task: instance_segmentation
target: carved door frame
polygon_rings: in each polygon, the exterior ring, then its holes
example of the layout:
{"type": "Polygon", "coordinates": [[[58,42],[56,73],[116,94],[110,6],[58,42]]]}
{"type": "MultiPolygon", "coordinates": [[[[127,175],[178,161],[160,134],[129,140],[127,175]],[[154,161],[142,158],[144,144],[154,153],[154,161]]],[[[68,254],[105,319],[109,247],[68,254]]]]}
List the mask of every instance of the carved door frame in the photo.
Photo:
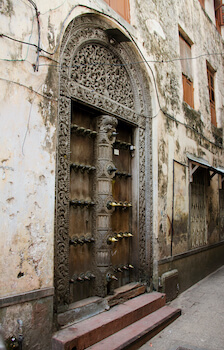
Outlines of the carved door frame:
{"type": "Polygon", "coordinates": [[[130,43],[116,43],[111,44],[104,29],[112,28],[110,24],[101,17],[94,14],[86,14],[78,17],[71,21],[66,30],[62,41],[59,78],[60,83],[59,96],[58,121],[57,163],[56,180],[56,203],[55,226],[55,304],[57,312],[63,311],[69,303],[69,272],[68,268],[69,240],[68,236],[69,214],[70,146],[71,101],[75,100],[98,110],[99,114],[107,114],[127,122],[136,127],[136,148],[138,163],[138,174],[136,182],[138,189],[138,197],[136,202],[137,212],[138,242],[135,254],[138,264],[138,279],[149,284],[152,274],[152,165],[152,130],[151,119],[147,117],[151,114],[151,103],[149,83],[145,77],[147,76],[143,69],[142,64],[137,65],[130,64],[141,60],[130,43]],[[97,61],[99,54],[103,60],[102,65],[89,64],[88,58],[94,60],[94,54],[97,61]],[[109,81],[105,83],[104,76],[109,76],[109,81]],[[112,84],[108,86],[112,79],[112,84]]]}

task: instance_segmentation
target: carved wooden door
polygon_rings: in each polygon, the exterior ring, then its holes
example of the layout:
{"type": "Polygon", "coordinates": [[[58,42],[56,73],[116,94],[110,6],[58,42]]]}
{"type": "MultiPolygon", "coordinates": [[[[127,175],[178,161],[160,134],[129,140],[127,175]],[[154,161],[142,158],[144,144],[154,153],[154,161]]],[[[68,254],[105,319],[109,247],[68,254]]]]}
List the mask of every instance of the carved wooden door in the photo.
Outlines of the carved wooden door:
{"type": "Polygon", "coordinates": [[[70,303],[96,295],[101,296],[112,293],[114,288],[126,284],[131,281],[134,270],[131,260],[131,249],[133,233],[132,226],[132,158],[134,150],[132,135],[132,127],[110,116],[100,116],[94,111],[73,103],[71,117],[70,156],[70,202],[69,225],[69,259],[70,303]]]}

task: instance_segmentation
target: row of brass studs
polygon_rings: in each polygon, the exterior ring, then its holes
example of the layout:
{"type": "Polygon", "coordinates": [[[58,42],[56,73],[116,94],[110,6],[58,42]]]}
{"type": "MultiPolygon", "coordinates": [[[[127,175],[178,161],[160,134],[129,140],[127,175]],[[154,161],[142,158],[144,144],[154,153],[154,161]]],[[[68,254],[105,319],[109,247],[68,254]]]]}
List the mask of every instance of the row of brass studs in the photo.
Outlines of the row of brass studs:
{"type": "Polygon", "coordinates": [[[92,201],[78,200],[70,200],[70,204],[74,207],[80,207],[82,208],[87,207],[91,207],[95,205],[96,204],[92,201]]]}
{"type": "Polygon", "coordinates": [[[97,134],[97,132],[87,128],[81,127],[75,124],[72,124],[71,127],[71,131],[79,135],[86,136],[95,137],[97,134]]]}
{"type": "Polygon", "coordinates": [[[115,268],[114,269],[114,274],[113,273],[107,273],[106,278],[107,282],[112,282],[110,281],[116,280],[117,282],[118,278],[116,275],[115,275],[117,273],[123,273],[127,271],[133,270],[134,268],[134,266],[130,264],[126,264],[128,265],[121,265],[115,268]]]}
{"type": "Polygon", "coordinates": [[[114,148],[121,149],[129,150],[133,151],[135,148],[135,146],[134,146],[130,143],[117,140],[114,143],[114,148]]]}
{"type": "Polygon", "coordinates": [[[117,168],[110,165],[107,169],[109,175],[112,175],[110,174],[114,173],[114,176],[123,177],[127,178],[132,176],[132,175],[126,172],[123,172],[117,171],[117,168]]]}
{"type": "MultiPolygon", "coordinates": [[[[79,170],[82,172],[86,172],[85,171],[88,173],[96,170],[96,167],[88,165],[79,164],[75,163],[71,163],[70,166],[70,167],[76,171],[79,170]]],[[[115,176],[128,178],[133,176],[131,174],[126,172],[122,172],[116,171],[117,169],[110,166],[107,170],[110,175],[114,172],[115,174],[115,176]]]]}
{"type": "MultiPolygon", "coordinates": [[[[76,283],[77,282],[82,282],[91,281],[95,279],[96,277],[94,274],[89,271],[88,272],[79,274],[74,274],[70,280],[69,282],[72,284],[76,283]]],[[[122,265],[115,268],[114,267],[114,272],[117,273],[122,273],[134,269],[134,266],[130,264],[126,264],[128,265],[122,265]]],[[[117,281],[118,279],[115,275],[111,273],[107,273],[106,276],[107,283],[108,282],[115,280],[117,281]]]]}
{"type": "Polygon", "coordinates": [[[80,237],[74,236],[69,240],[69,244],[73,246],[88,244],[94,243],[95,241],[96,240],[92,237],[88,236],[87,237],[83,236],[80,237]]]}
{"type": "Polygon", "coordinates": [[[80,275],[74,274],[72,277],[69,282],[73,284],[73,283],[80,282],[90,281],[95,279],[96,278],[94,274],[88,271],[89,272],[78,274],[80,275]]]}
{"type": "Polygon", "coordinates": [[[113,281],[114,280],[118,281],[118,278],[114,275],[110,273],[107,273],[106,276],[106,281],[109,282],[113,281]]]}
{"type": "Polygon", "coordinates": [[[132,204],[128,202],[127,201],[123,202],[109,201],[107,204],[107,208],[109,209],[113,209],[111,208],[115,207],[124,209],[132,207],[132,204]]]}
{"type": "Polygon", "coordinates": [[[119,232],[121,233],[116,233],[113,235],[108,237],[107,242],[107,244],[110,244],[115,243],[124,238],[126,239],[127,238],[132,238],[133,236],[133,234],[129,232],[119,232]]]}
{"type": "Polygon", "coordinates": [[[96,169],[96,167],[88,165],[79,164],[75,163],[71,163],[70,166],[71,168],[75,170],[75,171],[80,170],[82,173],[86,171],[88,173],[92,171],[95,171],[96,169]]]}
{"type": "Polygon", "coordinates": [[[132,175],[126,172],[122,172],[116,171],[115,176],[120,177],[128,178],[133,176],[132,175]]]}
{"type": "Polygon", "coordinates": [[[115,173],[117,169],[117,168],[110,165],[107,169],[109,175],[110,175],[114,172],[115,173]]]}
{"type": "Polygon", "coordinates": [[[133,270],[134,268],[134,266],[130,264],[126,264],[128,265],[123,265],[123,266],[121,265],[115,268],[114,267],[114,272],[116,273],[120,272],[121,273],[126,271],[133,270]]]}

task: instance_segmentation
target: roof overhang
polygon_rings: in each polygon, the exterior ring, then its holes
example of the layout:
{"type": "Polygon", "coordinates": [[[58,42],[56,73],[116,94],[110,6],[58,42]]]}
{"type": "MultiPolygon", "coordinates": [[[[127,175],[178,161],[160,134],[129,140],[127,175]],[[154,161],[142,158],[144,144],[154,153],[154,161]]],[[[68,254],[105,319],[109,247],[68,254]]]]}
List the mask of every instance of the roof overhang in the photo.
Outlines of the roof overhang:
{"type": "Polygon", "coordinates": [[[131,42],[131,40],[122,32],[117,28],[111,28],[109,29],[105,29],[105,33],[107,34],[108,38],[113,40],[114,38],[118,43],[125,42],[131,42]]]}
{"type": "Polygon", "coordinates": [[[194,172],[200,167],[206,168],[211,172],[210,176],[210,180],[211,179],[217,174],[224,176],[224,168],[219,166],[220,167],[214,167],[211,165],[210,165],[208,161],[203,159],[204,158],[200,158],[187,153],[187,157],[189,161],[190,177],[190,182],[193,182],[193,176],[194,172]]]}

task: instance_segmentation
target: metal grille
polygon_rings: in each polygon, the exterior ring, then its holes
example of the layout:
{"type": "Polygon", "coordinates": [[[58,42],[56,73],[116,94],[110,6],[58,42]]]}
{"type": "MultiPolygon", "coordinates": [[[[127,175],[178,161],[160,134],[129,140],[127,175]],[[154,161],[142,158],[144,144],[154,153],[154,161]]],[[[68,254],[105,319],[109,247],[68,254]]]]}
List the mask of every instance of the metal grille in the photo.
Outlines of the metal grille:
{"type": "Polygon", "coordinates": [[[191,228],[191,246],[192,248],[201,246],[207,244],[207,237],[206,214],[205,190],[205,176],[206,174],[204,169],[199,168],[194,174],[194,178],[191,184],[191,222],[190,220],[191,228]]]}
{"type": "Polygon", "coordinates": [[[224,239],[224,189],[220,189],[219,192],[220,211],[220,239],[224,239]]]}

